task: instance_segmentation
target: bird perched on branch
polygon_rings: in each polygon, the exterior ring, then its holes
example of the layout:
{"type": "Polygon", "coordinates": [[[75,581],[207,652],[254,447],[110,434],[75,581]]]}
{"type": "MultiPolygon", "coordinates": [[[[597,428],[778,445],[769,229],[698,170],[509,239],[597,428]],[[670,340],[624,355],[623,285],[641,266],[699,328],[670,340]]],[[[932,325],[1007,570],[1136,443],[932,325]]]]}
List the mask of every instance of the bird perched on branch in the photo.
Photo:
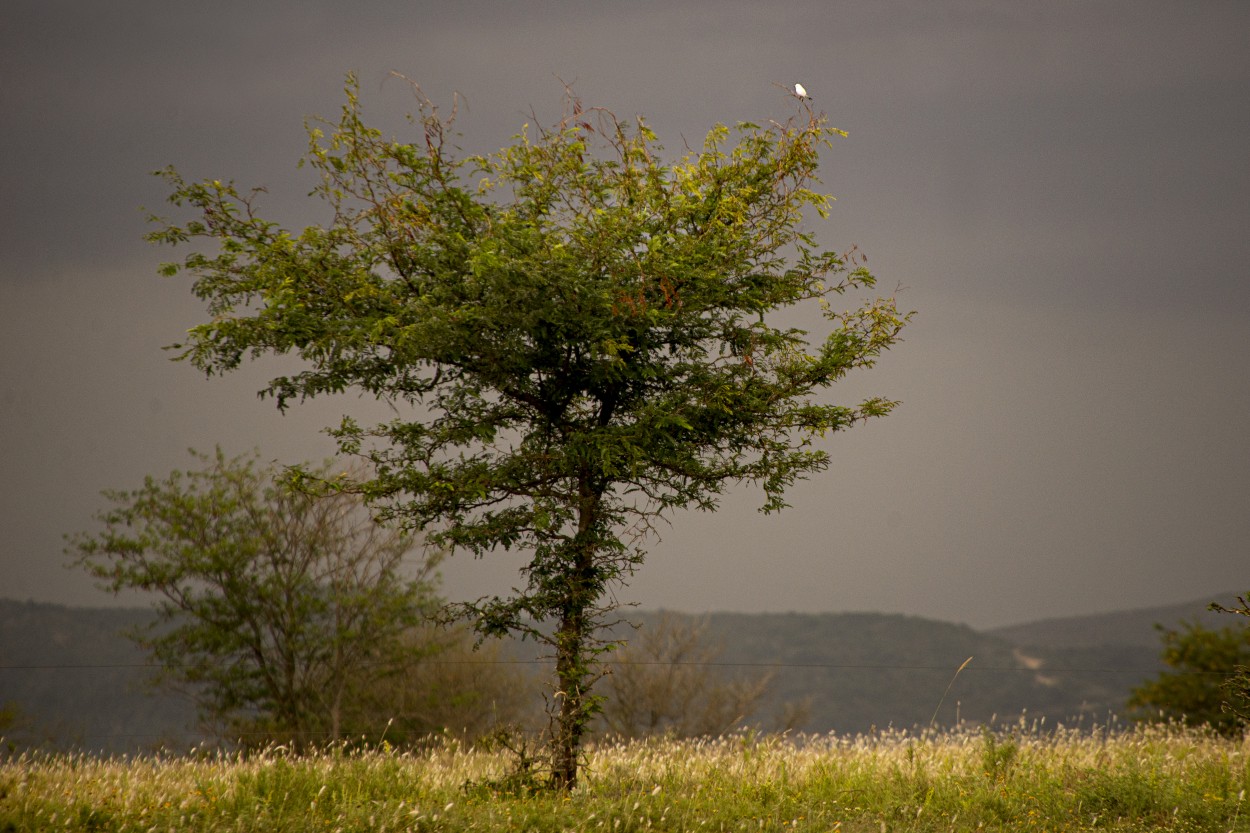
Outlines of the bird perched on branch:
{"type": "Polygon", "coordinates": [[[811,101],[813,99],[809,96],[804,86],[800,83],[796,83],[794,86],[794,95],[801,100],[811,101]]]}

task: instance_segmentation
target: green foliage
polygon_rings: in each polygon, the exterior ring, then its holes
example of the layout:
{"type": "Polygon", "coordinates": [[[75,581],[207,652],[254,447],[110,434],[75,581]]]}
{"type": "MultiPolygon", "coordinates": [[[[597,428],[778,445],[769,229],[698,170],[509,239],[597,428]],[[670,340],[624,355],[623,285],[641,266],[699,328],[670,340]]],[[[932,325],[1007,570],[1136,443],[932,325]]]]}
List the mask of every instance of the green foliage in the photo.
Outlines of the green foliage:
{"type": "Polygon", "coordinates": [[[8,702],[0,703],[0,735],[10,731],[20,723],[21,717],[21,712],[16,704],[8,702]]]}
{"type": "Polygon", "coordinates": [[[895,403],[878,397],[844,406],[819,397],[853,369],[868,367],[897,340],[906,319],[889,299],[875,298],[842,313],[828,299],[875,284],[859,256],[823,251],[799,224],[807,210],[823,215],[830,199],[812,190],[820,152],[840,133],[808,109],[783,124],[716,126],[698,150],[665,164],[655,135],[643,121],[628,123],[569,98],[566,116],[551,128],[523,128],[510,145],[491,155],[458,158],[449,138],[451,126],[421,94],[415,142],[392,141],[364,123],[353,79],[339,123],[311,130],[306,163],[321,176],[315,193],[332,211],[332,222],[293,233],[261,218],[251,194],[217,180],[191,184],[167,169],[173,203],[194,209],[199,217],[181,225],[164,223],[149,239],[173,245],[203,239],[217,253],[194,252],[165,272],[189,271],[212,319],[192,329],[180,355],[208,374],[232,371],[248,356],[294,353],[305,369],[274,379],[265,391],[282,409],[295,401],[354,388],[393,405],[395,420],[369,428],[346,416],[334,432],[343,451],[368,456],[375,475],[353,487],[406,528],[424,530],[432,542],[479,556],[504,548],[530,553],[524,588],[462,607],[483,636],[516,632],[549,645],[556,660],[556,771],[565,787],[575,783],[577,748],[599,701],[590,693],[602,644],[595,638],[615,585],[643,563],[642,543],[658,519],[686,506],[712,510],[726,486],[746,481],[763,487],[765,512],[781,509],[790,484],[830,465],[816,439],[892,410],[895,403]],[[777,311],[807,303],[826,320],[819,337],[776,319],[777,311]]]}
{"type": "Polygon", "coordinates": [[[1164,671],[1155,679],[1135,689],[1129,701],[1137,719],[1149,721],[1175,721],[1190,725],[1207,725],[1221,734],[1231,736],[1240,735],[1247,723],[1245,715],[1226,708],[1226,688],[1238,669],[1250,664],[1250,628],[1232,627],[1209,629],[1190,623],[1183,623],[1179,630],[1159,628],[1163,644],[1162,660],[1173,671],[1164,671]]]}
{"type": "MultiPolygon", "coordinates": [[[[2,689],[20,711],[17,726],[0,732],[15,748],[84,749],[117,755],[159,749],[180,751],[212,740],[214,735],[195,730],[195,705],[176,692],[149,686],[148,655],[123,634],[152,627],[158,615],[149,608],[75,608],[0,599],[0,665],[40,667],[5,673],[2,689]]],[[[401,634],[406,648],[395,657],[396,665],[360,677],[343,704],[343,732],[355,743],[389,743],[402,749],[423,744],[433,735],[471,739],[493,732],[500,724],[534,724],[537,686],[526,666],[505,661],[499,643],[475,647],[473,637],[464,627],[450,628],[424,623],[401,634]]]]}
{"type": "MultiPolygon", "coordinates": [[[[1224,709],[1243,725],[1250,725],[1250,664],[1243,663],[1235,666],[1232,674],[1226,682],[1224,690],[1227,698],[1223,704],[1224,709]]],[[[1250,616],[1250,604],[1247,600],[1250,594],[1238,597],[1238,606],[1230,608],[1212,602],[1210,609],[1218,612],[1244,616],[1250,616]]]]}
{"type": "Polygon", "coordinates": [[[19,735],[22,731],[26,722],[25,716],[17,704],[10,702],[0,702],[0,757],[16,752],[19,742],[15,739],[15,735],[19,735]]]}
{"type": "Polygon", "coordinates": [[[541,739],[512,727],[502,727],[491,735],[481,738],[476,745],[478,749],[493,753],[505,755],[508,761],[506,770],[502,776],[466,779],[462,789],[468,797],[479,799],[505,796],[510,797],[536,796],[550,788],[552,773],[543,767],[547,757],[535,747],[541,739]]]}
{"type": "MultiPolygon", "coordinates": [[[[413,546],[407,536],[380,528],[354,496],[339,494],[314,494],[291,488],[273,467],[260,466],[255,456],[227,459],[219,449],[214,456],[196,455],[202,468],[173,472],[164,480],[148,477],[138,490],[105,492],[114,506],[98,516],[104,531],[73,535],[70,549],[79,564],[109,591],[140,590],[157,596],[157,620],[131,634],[162,666],[164,680],[187,689],[197,697],[205,720],[228,735],[261,744],[269,739],[325,742],[354,729],[343,723],[365,680],[390,673],[418,655],[402,637],[423,620],[434,598],[428,580],[405,577],[403,562],[413,546]]],[[[419,566],[423,576],[434,564],[428,560],[419,566]]],[[[328,467],[316,472],[329,479],[328,467]]]]}
{"type": "Polygon", "coordinates": [[[367,743],[388,743],[404,749],[429,743],[435,736],[458,738],[471,741],[496,734],[502,726],[534,725],[538,716],[533,713],[537,684],[522,666],[508,662],[498,642],[475,646],[472,636],[464,627],[429,626],[412,629],[403,638],[417,661],[366,678],[363,685],[355,687],[349,723],[362,728],[352,734],[367,743]]]}
{"type": "Polygon", "coordinates": [[[1019,753],[1019,746],[1014,735],[1001,738],[987,726],[983,726],[981,732],[983,743],[982,763],[983,771],[987,778],[997,782],[1005,781],[1010,775],[1019,753]]]}

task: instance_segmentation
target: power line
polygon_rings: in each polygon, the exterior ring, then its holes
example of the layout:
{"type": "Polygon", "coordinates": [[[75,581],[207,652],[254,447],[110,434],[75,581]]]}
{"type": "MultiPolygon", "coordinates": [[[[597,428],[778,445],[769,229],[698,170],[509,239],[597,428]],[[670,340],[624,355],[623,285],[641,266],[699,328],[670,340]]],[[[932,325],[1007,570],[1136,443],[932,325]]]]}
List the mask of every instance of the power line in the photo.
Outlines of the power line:
{"type": "MultiPolygon", "coordinates": [[[[739,662],[713,661],[696,662],[688,661],[673,662],[636,660],[610,661],[601,663],[606,666],[652,666],[786,669],[845,670],[950,671],[955,665],[935,664],[835,663],[739,662]]],[[[1237,669],[1219,670],[1170,670],[1159,668],[1114,668],[1041,666],[1037,667],[1017,666],[979,666],[974,663],[963,670],[972,673],[989,672],[1051,674],[1060,673],[1157,674],[1161,671],[1172,674],[1203,675],[1226,675],[1235,673],[1237,669]]],[[[73,670],[110,670],[131,669],[174,670],[187,666],[165,665],[150,663],[88,663],[84,664],[36,664],[0,665],[0,671],[73,670]]],[[[421,664],[440,665],[548,665],[554,660],[536,659],[453,660],[428,659],[421,664]]]]}

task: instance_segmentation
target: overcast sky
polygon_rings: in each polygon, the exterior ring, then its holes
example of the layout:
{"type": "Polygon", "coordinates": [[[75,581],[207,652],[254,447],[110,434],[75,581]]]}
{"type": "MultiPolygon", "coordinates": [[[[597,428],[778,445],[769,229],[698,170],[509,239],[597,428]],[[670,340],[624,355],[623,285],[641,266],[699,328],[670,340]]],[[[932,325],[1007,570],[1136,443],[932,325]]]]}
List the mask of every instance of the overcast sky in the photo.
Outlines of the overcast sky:
{"type": "MultiPolygon", "coordinates": [[[[0,566],[0,597],[101,605],[110,599],[64,565],[62,534],[90,528],[104,488],[126,488],[189,463],[186,448],[250,450],[284,462],[324,458],[333,447],[319,429],[369,405],[351,398],[278,413],[254,394],[267,377],[263,366],[209,381],[162,350],[205,316],[184,278],[159,278],[158,263],[182,256],[144,243],[146,211],[164,212],[164,187],[148,172],[172,163],[188,176],[268,186],[267,212],[293,225],[324,220],[304,196],[313,182],[295,163],[305,148],[304,119],[337,115],[345,73],[358,73],[367,115],[401,136],[412,100],[398,70],[448,108],[456,91],[469,103],[457,122],[470,151],[496,150],[530,117],[557,117],[564,79],[589,104],[646,117],[674,155],[716,123],[784,117],[794,106],[775,85],[801,82],[848,137],[823,156],[823,187],[838,198],[829,221],[807,223],[829,249],[859,245],[884,288],[919,313],[902,342],[874,369],[835,389],[838,401],[875,393],[904,401],[891,417],[831,438],[832,469],[792,490],[792,510],[761,517],[759,493],[743,487],[715,514],[678,514],[621,600],[685,611],[892,611],[989,626],[1052,616],[1167,604],[1250,587],[1250,48],[1250,4],[1242,2],[583,2],[579,3],[75,2],[7,0],[0,8],[0,566]]],[[[452,560],[443,570],[452,597],[507,590],[520,557],[452,560]]]]}

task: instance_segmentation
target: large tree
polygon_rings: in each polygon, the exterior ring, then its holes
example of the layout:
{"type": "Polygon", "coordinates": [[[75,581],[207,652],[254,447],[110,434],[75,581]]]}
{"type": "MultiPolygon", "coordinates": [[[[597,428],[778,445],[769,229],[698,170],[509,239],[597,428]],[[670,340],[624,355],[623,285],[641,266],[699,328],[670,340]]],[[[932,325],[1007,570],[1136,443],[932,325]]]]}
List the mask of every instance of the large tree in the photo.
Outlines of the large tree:
{"type": "MultiPolygon", "coordinates": [[[[219,449],[214,456],[197,455],[200,466],[159,479],[149,476],[138,490],[105,492],[113,507],[98,514],[102,530],[71,536],[71,551],[78,563],[112,592],[139,590],[156,596],[157,621],[131,635],[162,665],[161,679],[195,696],[206,724],[242,741],[315,743],[381,728],[352,723],[372,682],[403,671],[438,646],[411,637],[429,618],[437,601],[428,578],[435,561],[412,558],[412,540],[404,533],[379,527],[355,495],[339,493],[315,494],[291,488],[279,469],[250,456],[227,458],[219,449]]],[[[325,467],[313,470],[328,477],[325,467]]]]}
{"type": "Polygon", "coordinates": [[[596,708],[598,631],[612,598],[610,589],[638,568],[655,521],[680,508],[714,509],[727,486],[744,482],[763,486],[763,511],[781,510],[788,485],[830,465],[819,438],[893,409],[887,398],[837,405],[820,397],[827,388],[895,343],[905,320],[891,298],[869,298],[843,312],[828,299],[875,283],[858,256],[824,250],[803,223],[806,209],[824,217],[830,199],[812,189],[821,151],[839,134],[802,99],[788,121],[713,127],[701,148],[666,164],[653,131],[640,119],[626,121],[568,96],[565,116],[549,128],[524,127],[509,146],[489,156],[461,156],[453,145],[451,123],[418,90],[414,140],[393,140],[366,124],[351,80],[339,122],[313,128],[305,162],[321,176],[315,193],[329,208],[329,221],[294,234],[259,215],[257,194],[218,180],[190,182],[168,168],[173,203],[195,209],[196,218],[180,224],[161,220],[153,242],[213,244],[164,269],[189,272],[212,318],[191,330],[180,355],[209,374],[233,370],[248,356],[295,353],[303,369],[274,379],[266,389],[281,409],[298,400],[356,388],[394,406],[394,420],[369,427],[347,417],[334,430],[343,451],[368,456],[377,475],[356,485],[387,517],[426,531],[432,541],[479,556],[502,548],[529,553],[521,589],[466,605],[481,634],[520,633],[549,644],[556,661],[552,783],[567,790],[575,784],[580,743],[596,708]],[[777,312],[807,303],[822,330],[813,337],[777,312]]]}

